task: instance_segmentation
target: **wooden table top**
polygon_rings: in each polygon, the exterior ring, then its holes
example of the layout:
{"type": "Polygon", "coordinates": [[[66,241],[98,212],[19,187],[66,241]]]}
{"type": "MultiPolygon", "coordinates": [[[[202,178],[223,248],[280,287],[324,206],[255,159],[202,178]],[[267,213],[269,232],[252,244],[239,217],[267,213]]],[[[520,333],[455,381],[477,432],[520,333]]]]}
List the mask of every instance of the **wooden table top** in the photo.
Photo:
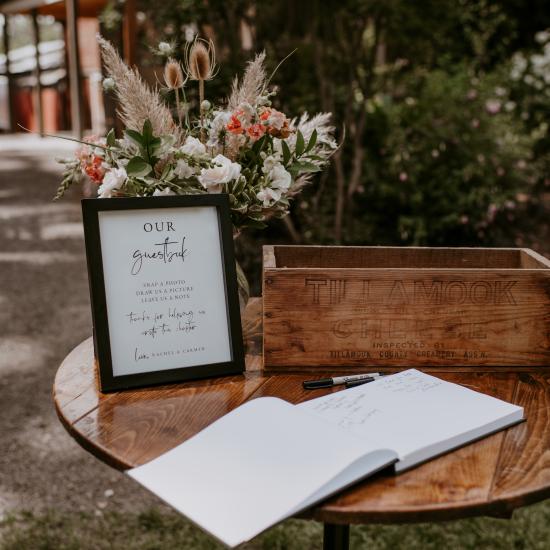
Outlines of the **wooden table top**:
{"type": "MultiPolygon", "coordinates": [[[[383,473],[356,485],[307,512],[301,516],[331,523],[402,522],[445,520],[480,515],[508,517],[515,508],[550,497],[550,369],[513,372],[451,372],[443,368],[435,372],[442,378],[523,406],[528,421],[433,460],[400,475],[383,473]]],[[[61,421],[69,432],[82,446],[101,460],[118,469],[123,470],[145,463],[184,441],[229,411],[250,399],[261,396],[275,396],[297,403],[335,390],[303,391],[301,382],[312,374],[269,375],[261,371],[261,299],[252,299],[242,320],[247,349],[247,372],[243,375],[106,394],[98,392],[92,339],[85,340],[69,354],[57,371],[53,391],[56,409],[61,421]]]]}

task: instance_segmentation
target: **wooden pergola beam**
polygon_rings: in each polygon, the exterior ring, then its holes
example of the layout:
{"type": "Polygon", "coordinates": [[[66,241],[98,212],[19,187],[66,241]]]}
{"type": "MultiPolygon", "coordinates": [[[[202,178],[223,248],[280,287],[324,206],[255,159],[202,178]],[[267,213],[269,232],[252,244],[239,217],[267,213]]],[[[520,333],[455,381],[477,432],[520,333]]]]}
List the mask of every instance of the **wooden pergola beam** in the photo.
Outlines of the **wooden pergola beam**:
{"type": "Polygon", "coordinates": [[[34,112],[38,130],[38,131],[42,137],[44,134],[44,122],[42,102],[42,93],[41,70],[39,50],[40,36],[40,31],[38,23],[36,10],[32,10],[31,14],[33,31],[33,42],[35,50],[35,68],[34,72],[36,83],[33,93],[34,112]]]}
{"type": "Polygon", "coordinates": [[[126,0],[124,4],[124,18],[122,31],[123,35],[123,52],[124,60],[128,66],[132,67],[136,62],[136,0],[126,0]]]}
{"type": "Polygon", "coordinates": [[[73,134],[80,140],[83,135],[83,108],[81,78],[77,20],[78,16],[78,0],[65,0],[66,14],[66,42],[68,62],[69,85],[71,106],[71,122],[73,134]]]}
{"type": "Polygon", "coordinates": [[[7,79],[7,89],[8,111],[8,130],[12,132],[16,131],[16,116],[15,112],[14,89],[13,77],[10,70],[9,53],[10,48],[9,33],[9,16],[4,14],[3,39],[3,46],[5,54],[5,70],[4,75],[7,79]]]}

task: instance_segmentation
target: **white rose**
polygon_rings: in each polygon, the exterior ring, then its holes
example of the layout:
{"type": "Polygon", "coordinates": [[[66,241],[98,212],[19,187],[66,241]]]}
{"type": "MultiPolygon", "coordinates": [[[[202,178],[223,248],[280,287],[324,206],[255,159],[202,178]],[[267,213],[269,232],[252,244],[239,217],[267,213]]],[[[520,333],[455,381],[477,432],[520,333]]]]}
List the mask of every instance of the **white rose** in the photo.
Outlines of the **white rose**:
{"type": "Polygon", "coordinates": [[[288,190],[291,184],[292,179],[290,173],[284,168],[282,164],[278,163],[273,166],[273,167],[269,172],[268,176],[270,180],[270,184],[272,188],[279,189],[283,191],[288,190]]]}
{"type": "Polygon", "coordinates": [[[174,173],[178,178],[182,179],[186,179],[192,176],[194,172],[193,168],[184,160],[178,160],[174,169],[174,173]]]}
{"type": "Polygon", "coordinates": [[[264,207],[268,207],[272,204],[278,201],[281,197],[281,191],[277,189],[273,189],[268,187],[257,193],[257,198],[262,202],[264,207]]]}
{"type": "Polygon", "coordinates": [[[103,180],[102,185],[98,189],[98,196],[101,198],[110,198],[113,191],[120,188],[127,178],[127,174],[125,168],[114,168],[106,173],[103,180]]]}
{"type": "Polygon", "coordinates": [[[213,166],[210,168],[203,168],[199,177],[199,182],[207,189],[209,193],[221,193],[222,185],[240,177],[241,165],[233,162],[225,156],[219,154],[212,160],[213,166]]]}
{"type": "Polygon", "coordinates": [[[171,188],[166,187],[161,191],[158,189],[155,190],[153,194],[153,196],[157,197],[160,196],[172,196],[177,194],[170,189],[171,188]]]}
{"type": "Polygon", "coordinates": [[[190,156],[201,156],[205,154],[206,150],[205,146],[201,143],[199,139],[189,136],[186,139],[185,143],[180,149],[181,152],[190,156]]]}

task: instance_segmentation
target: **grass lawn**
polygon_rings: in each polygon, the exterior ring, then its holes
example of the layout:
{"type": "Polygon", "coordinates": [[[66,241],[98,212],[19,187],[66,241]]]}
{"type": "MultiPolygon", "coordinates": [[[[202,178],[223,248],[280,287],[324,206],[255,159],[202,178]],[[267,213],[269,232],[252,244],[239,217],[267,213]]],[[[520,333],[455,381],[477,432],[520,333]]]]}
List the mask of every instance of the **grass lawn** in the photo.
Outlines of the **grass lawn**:
{"type": "MultiPolygon", "coordinates": [[[[176,514],[153,509],[141,514],[122,514],[115,512],[107,512],[100,516],[91,514],[50,512],[41,514],[22,512],[5,518],[0,524],[0,549],[5,550],[202,550],[224,548],[176,514]]],[[[518,511],[511,520],[503,520],[484,518],[432,524],[355,526],[351,529],[351,548],[372,550],[399,549],[445,550],[458,549],[508,550],[527,549],[550,550],[550,500],[518,511]]],[[[290,520],[270,530],[253,542],[243,547],[249,550],[314,550],[322,547],[322,529],[320,524],[308,521],[290,520]]]]}

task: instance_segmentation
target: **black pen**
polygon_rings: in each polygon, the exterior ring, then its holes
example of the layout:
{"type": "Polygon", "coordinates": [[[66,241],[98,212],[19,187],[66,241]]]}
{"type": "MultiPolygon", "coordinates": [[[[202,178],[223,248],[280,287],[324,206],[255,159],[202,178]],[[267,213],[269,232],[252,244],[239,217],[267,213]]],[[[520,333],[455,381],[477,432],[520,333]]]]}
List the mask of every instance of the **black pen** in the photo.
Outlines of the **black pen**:
{"type": "Polygon", "coordinates": [[[374,379],[385,375],[374,371],[374,373],[370,373],[353,375],[334,377],[316,380],[312,380],[304,381],[303,384],[304,389],[312,389],[327,388],[339,385],[343,385],[348,382],[369,379],[374,379]]]}

